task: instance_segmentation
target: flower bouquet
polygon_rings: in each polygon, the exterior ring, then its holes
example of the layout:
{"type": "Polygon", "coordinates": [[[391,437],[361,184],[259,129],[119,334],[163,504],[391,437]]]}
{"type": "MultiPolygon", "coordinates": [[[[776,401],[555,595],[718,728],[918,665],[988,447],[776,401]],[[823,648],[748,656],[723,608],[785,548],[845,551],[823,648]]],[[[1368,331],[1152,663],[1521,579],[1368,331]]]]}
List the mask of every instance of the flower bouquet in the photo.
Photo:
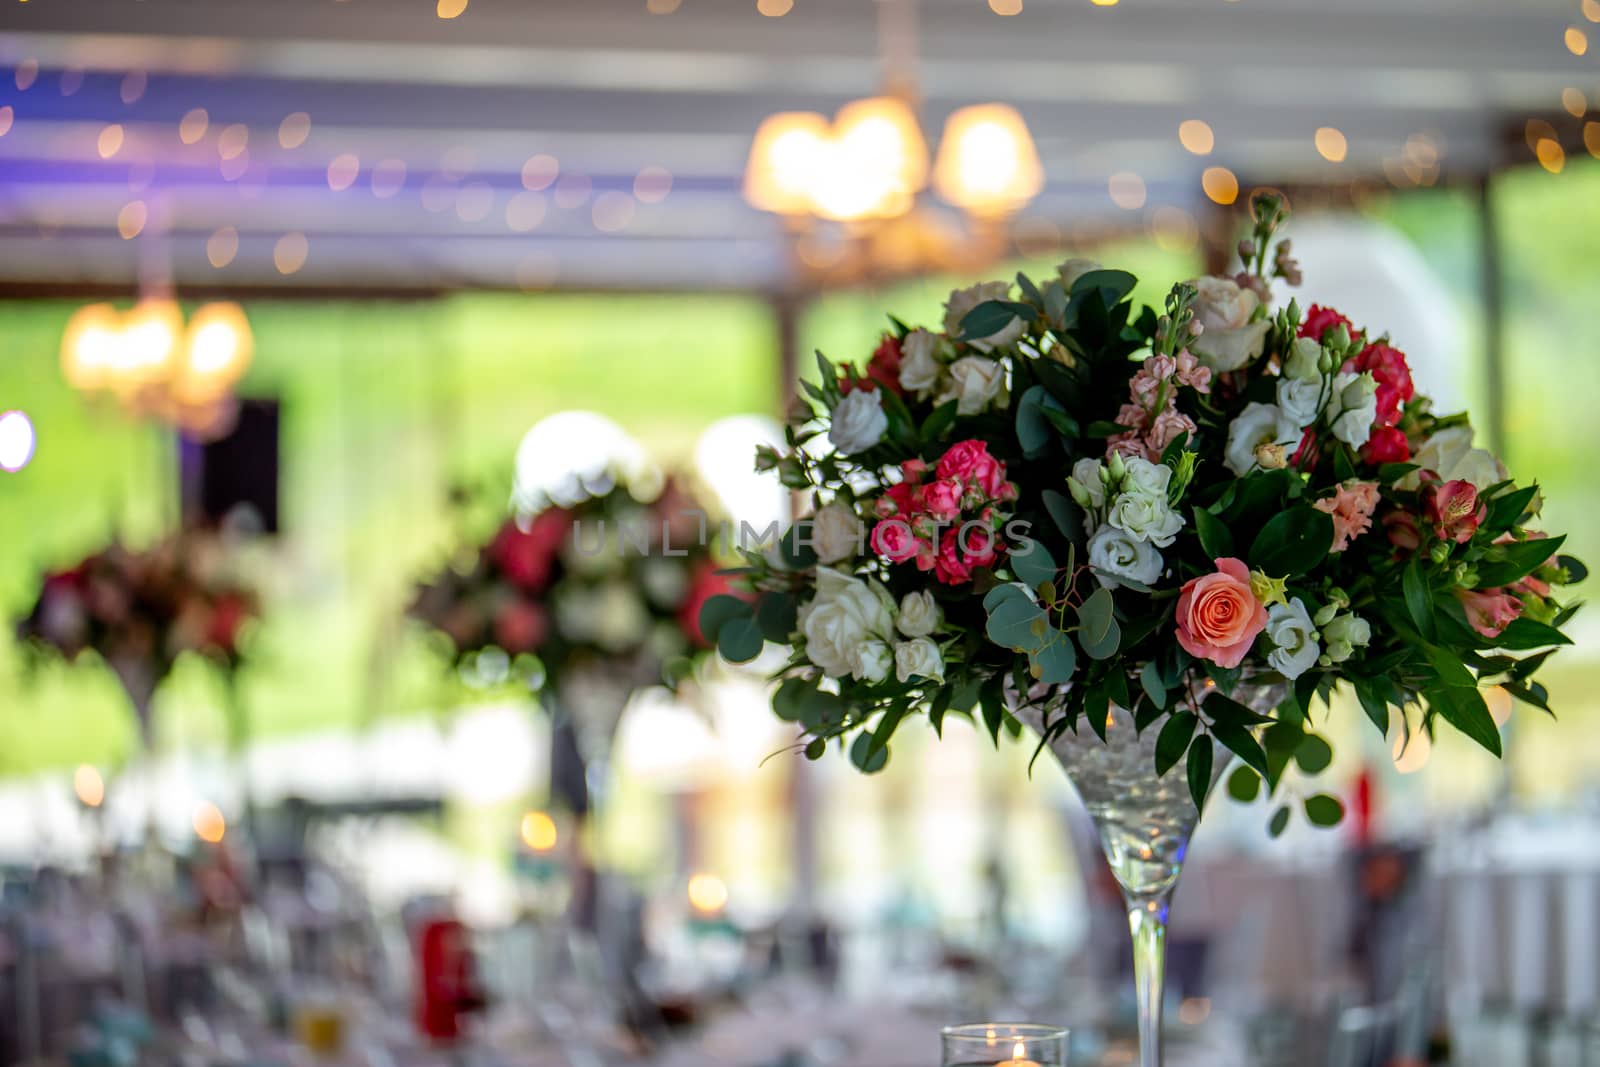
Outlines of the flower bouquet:
{"type": "MultiPolygon", "coordinates": [[[[1501,738],[1480,689],[1492,683],[1547,711],[1547,691],[1534,679],[1575,608],[1558,602],[1559,587],[1583,578],[1583,567],[1537,530],[1538,488],[1510,481],[1494,456],[1473,448],[1466,416],[1439,414],[1414,387],[1403,351],[1327,307],[1270,309],[1271,283],[1301,281],[1287,241],[1274,239],[1286,212],[1281,196],[1258,194],[1238,275],[1176,285],[1160,311],[1131,303],[1132,275],[1074,259],[1042,285],[1023,276],[952,293],[938,331],[895,324],[860,373],[822,358],[787,431],[787,449],[761,451],[756,463],[812,497],[815,509],[769,552],[745,551],[744,595],[708,599],[701,621],[728,660],[751,660],[768,640],[794,647],[774,696],[776,714],[801,726],[813,759],[837,739],[863,771],[883,766],[894,732],[912,715],[926,715],[936,732],[950,713],[974,714],[993,736],[1029,725],[1067,769],[1099,826],[1108,858],[1127,896],[1137,952],[1145,1065],[1159,1062],[1160,949],[1167,902],[1199,811],[1232,756],[1240,761],[1229,791],[1242,798],[1285,793],[1284,769],[1323,770],[1332,755],[1314,720],[1337,686],[1346,685],[1379,731],[1456,728],[1498,755],[1501,738]]],[[[1339,801],[1317,793],[1297,804],[1313,824],[1338,822],[1339,801]]],[[[1271,816],[1275,834],[1292,818],[1286,801],[1271,816]]]]}
{"type": "Polygon", "coordinates": [[[113,670],[134,705],[144,745],[151,743],[151,703],[155,690],[184,652],[206,655],[231,679],[241,662],[240,639],[246,624],[260,612],[256,593],[231,572],[224,539],[213,531],[195,528],[183,531],[143,551],[132,551],[117,543],[86,558],[72,569],[47,575],[32,610],[17,626],[18,638],[25,648],[47,651],[75,661],[85,651],[93,651],[113,670]]]}

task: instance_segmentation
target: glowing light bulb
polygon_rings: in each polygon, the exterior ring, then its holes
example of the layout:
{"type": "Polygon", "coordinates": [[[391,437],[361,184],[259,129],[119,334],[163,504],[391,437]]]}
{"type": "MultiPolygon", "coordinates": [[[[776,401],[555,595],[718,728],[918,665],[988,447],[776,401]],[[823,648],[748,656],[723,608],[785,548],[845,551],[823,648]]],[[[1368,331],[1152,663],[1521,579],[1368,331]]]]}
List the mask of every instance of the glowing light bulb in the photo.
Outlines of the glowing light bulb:
{"type": "Polygon", "coordinates": [[[133,393],[146,386],[167,379],[178,355],[179,340],[183,332],[182,314],[176,303],[168,299],[143,300],[125,317],[119,346],[112,360],[113,374],[112,387],[126,393],[133,393]]]}
{"type": "Polygon", "coordinates": [[[687,890],[689,902],[701,914],[713,914],[721,910],[727,903],[729,895],[725,883],[715,875],[707,873],[697,873],[689,879],[687,890]]]}
{"type": "Polygon", "coordinates": [[[559,838],[557,825],[550,815],[542,811],[531,811],[523,815],[520,826],[520,837],[525,846],[536,852],[546,852],[556,847],[559,838]]]}
{"type": "Polygon", "coordinates": [[[204,802],[196,810],[193,817],[193,828],[195,833],[201,840],[211,844],[216,844],[222,841],[226,832],[226,822],[220,810],[214,803],[204,802]]]}
{"type": "Polygon", "coordinates": [[[69,384],[80,390],[95,390],[109,387],[112,383],[117,350],[121,343],[122,317],[110,304],[95,304],[80,308],[71,318],[64,333],[61,352],[62,370],[69,384]]]}
{"type": "Polygon", "coordinates": [[[827,120],[820,114],[808,112],[787,112],[771,115],[758,126],[748,159],[743,188],[744,198],[757,209],[783,214],[803,214],[811,211],[815,182],[829,159],[831,134],[827,120]]]}
{"type": "Polygon", "coordinates": [[[184,404],[199,406],[216,402],[243,376],[253,357],[253,336],[247,319],[240,305],[227,302],[206,304],[195,312],[190,322],[184,354],[174,384],[175,393],[184,404]]]}
{"type": "Polygon", "coordinates": [[[997,216],[1012,213],[1038,194],[1044,181],[1036,148],[1024,120],[1015,109],[998,103],[963,108],[952,114],[946,123],[935,168],[935,185],[941,197],[978,215],[997,216]]]}
{"type": "Polygon", "coordinates": [[[105,801],[105,785],[102,777],[96,768],[86,763],[76,768],[73,778],[74,792],[79,801],[86,807],[97,808],[105,801]]]}

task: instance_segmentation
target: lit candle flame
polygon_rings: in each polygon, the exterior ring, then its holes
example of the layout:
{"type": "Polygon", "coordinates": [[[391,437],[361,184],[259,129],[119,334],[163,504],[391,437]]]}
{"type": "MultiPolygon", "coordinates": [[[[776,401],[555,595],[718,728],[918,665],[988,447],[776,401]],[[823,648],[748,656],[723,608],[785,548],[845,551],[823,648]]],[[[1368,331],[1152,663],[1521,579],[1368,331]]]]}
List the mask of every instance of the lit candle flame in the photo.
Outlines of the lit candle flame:
{"type": "Polygon", "coordinates": [[[1014,1044],[1012,1052],[1012,1060],[1021,1061],[1025,1059],[1026,1053],[1025,1042],[1019,1041],[1014,1044]]]}

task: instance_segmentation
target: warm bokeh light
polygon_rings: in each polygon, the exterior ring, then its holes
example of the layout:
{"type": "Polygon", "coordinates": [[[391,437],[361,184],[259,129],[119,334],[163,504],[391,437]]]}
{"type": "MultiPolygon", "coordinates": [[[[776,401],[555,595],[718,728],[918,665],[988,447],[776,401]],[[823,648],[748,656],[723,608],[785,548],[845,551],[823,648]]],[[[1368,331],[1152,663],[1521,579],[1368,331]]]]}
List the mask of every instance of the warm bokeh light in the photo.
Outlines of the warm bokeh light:
{"type": "Polygon", "coordinates": [[[636,176],[633,185],[633,196],[642,203],[660,203],[670,194],[673,183],[672,175],[664,166],[650,165],[641,169],[636,176]]]}
{"type": "Polygon", "coordinates": [[[1564,38],[1567,49],[1573,54],[1579,56],[1585,55],[1588,50],[1588,35],[1582,28],[1574,26],[1568,28],[1565,32],[1564,38]]]}
{"type": "Polygon", "coordinates": [[[520,826],[520,837],[526,847],[536,852],[546,852],[556,847],[559,837],[556,821],[548,813],[541,811],[529,811],[522,818],[520,826]]]}
{"type": "Polygon", "coordinates": [[[250,160],[248,150],[244,150],[234,157],[221,159],[219,165],[219,172],[224,179],[231,182],[240,180],[250,169],[250,160]]]}
{"type": "Polygon", "coordinates": [[[240,157],[248,148],[249,134],[248,127],[240,123],[235,123],[226,127],[219,133],[217,145],[219,154],[223,160],[231,160],[240,157]]]}
{"type": "Polygon", "coordinates": [[[0,106],[0,137],[4,136],[11,130],[14,120],[14,109],[11,105],[0,106]]]}
{"type": "Polygon", "coordinates": [[[1198,224],[1188,212],[1176,206],[1166,205],[1156,209],[1150,219],[1149,230],[1156,245],[1166,251],[1188,252],[1197,246],[1199,238],[1198,224]]]}
{"type": "Polygon", "coordinates": [[[759,210],[792,215],[806,214],[811,210],[813,183],[825,157],[831,135],[827,118],[815,112],[783,112],[768,116],[757,129],[744,174],[743,194],[746,200],[759,210]]]}
{"type": "Polygon", "coordinates": [[[573,210],[587,203],[593,189],[593,182],[587,175],[568,173],[563,175],[557,180],[552,195],[555,204],[565,210],[573,210]]]}
{"type": "Polygon", "coordinates": [[[1004,16],[1013,16],[1019,14],[1023,9],[1023,0],[988,0],[990,9],[996,14],[1004,16]]]}
{"type": "Polygon", "coordinates": [[[253,357],[253,334],[243,310],[237,303],[219,302],[205,305],[198,309],[190,320],[185,348],[173,385],[175,394],[185,404],[197,406],[212,403],[222,398],[244,374],[253,357]]]}
{"type": "Polygon", "coordinates": [[[195,108],[186,113],[180,121],[179,126],[179,136],[184,144],[192,145],[197,143],[204,138],[209,127],[209,116],[205,108],[195,108]]]}
{"type": "Polygon", "coordinates": [[[144,229],[148,220],[148,207],[142,200],[135,200],[128,203],[119,211],[116,222],[118,233],[123,239],[130,240],[138,236],[144,229]]]}
{"type": "Polygon", "coordinates": [[[487,217],[493,209],[495,198],[494,188],[485,181],[475,181],[464,184],[456,195],[455,206],[456,215],[462,222],[478,222],[487,217]]]}
{"type": "Polygon", "coordinates": [[[102,159],[110,159],[120,151],[124,142],[124,128],[119,124],[112,123],[102,129],[97,139],[97,151],[102,159]]]}
{"type": "Polygon", "coordinates": [[[466,11],[468,4],[468,0],[437,0],[436,13],[438,18],[447,20],[456,18],[466,11]]]}
{"type": "Polygon", "coordinates": [[[757,0],[757,9],[760,14],[769,17],[780,17],[789,13],[793,7],[793,0],[757,0]]]}
{"type": "Polygon", "coordinates": [[[559,161],[553,156],[546,154],[536,154],[528,159],[522,167],[521,180],[525,190],[538,191],[546,189],[555,182],[559,174],[559,161]]]}
{"type": "Polygon", "coordinates": [[[1327,161],[1337,163],[1342,162],[1347,158],[1348,146],[1345,135],[1336,127],[1319,127],[1314,136],[1315,147],[1320,155],[1327,161]]]}
{"type": "Polygon", "coordinates": [[[14,79],[18,91],[26,91],[36,82],[39,71],[39,65],[36,59],[29,58],[23,60],[15,69],[14,79]]]}
{"type": "Polygon", "coordinates": [[[372,194],[379,199],[389,199],[398,194],[405,185],[407,173],[407,165],[400,159],[384,159],[374,166],[369,178],[372,194]]]}
{"type": "Polygon", "coordinates": [[[648,13],[658,15],[670,14],[676,11],[681,5],[682,0],[646,0],[646,9],[648,13]]]}
{"type": "Polygon", "coordinates": [[[1600,160],[1600,121],[1590,121],[1585,124],[1583,133],[1585,146],[1592,156],[1600,160]]]}
{"type": "Polygon", "coordinates": [[[506,206],[506,220],[508,228],[515,232],[524,233],[534,230],[542,223],[547,211],[546,199],[543,194],[537,192],[523,191],[512,196],[506,206]]]}
{"type": "Polygon", "coordinates": [[[1124,171],[1113,174],[1108,181],[1109,196],[1115,205],[1126,210],[1137,210],[1144,206],[1147,196],[1145,183],[1138,174],[1124,171]]]}
{"type": "Polygon", "coordinates": [[[274,264],[280,274],[291,275],[299,271],[304,265],[308,257],[309,245],[306,236],[299,232],[292,232],[282,236],[275,244],[273,256],[274,264]]]}
{"type": "Polygon", "coordinates": [[[591,216],[595,227],[602,232],[611,233],[620,232],[630,224],[637,209],[636,201],[629,194],[617,191],[607,191],[596,198],[591,211],[591,216]]]}
{"type": "Polygon", "coordinates": [[[94,390],[109,387],[115,371],[116,351],[121,341],[122,317],[110,304],[92,304],[78,309],[70,319],[63,336],[61,355],[63,374],[70,385],[81,390],[94,390]]]}
{"type": "Polygon", "coordinates": [[[1484,688],[1481,694],[1492,717],[1497,726],[1505,726],[1510,719],[1513,711],[1513,697],[1504,687],[1496,685],[1484,688]]]}
{"type": "Polygon", "coordinates": [[[1210,998],[1200,997],[1186,997],[1180,1003],[1178,1013],[1179,1020],[1184,1024],[1194,1026],[1205,1022],[1211,1016],[1212,1006],[1210,998]]]}
{"type": "Polygon", "coordinates": [[[278,135],[280,146],[288,151],[302,146],[309,137],[312,125],[310,115],[304,111],[293,113],[285,117],[280,124],[278,135]]]}
{"type": "Polygon", "coordinates": [[[453,181],[459,181],[471,173],[476,164],[476,153],[470,145],[454,145],[443,153],[440,160],[439,173],[446,178],[453,181]]]}
{"type": "Polygon", "coordinates": [[[119,342],[113,347],[111,387],[126,393],[133,393],[151,384],[168,378],[178,357],[179,344],[183,334],[183,317],[177,303],[170,298],[143,299],[124,317],[119,342]]]}
{"type": "MultiPolygon", "coordinates": [[[[823,169],[813,197],[821,214],[833,219],[850,220],[866,217],[893,217],[909,211],[914,195],[926,185],[928,177],[928,150],[915,115],[907,101],[897,96],[881,96],[852,101],[839,110],[832,126],[830,164],[823,169]]],[[[970,108],[951,115],[951,123],[970,108]]]]}
{"type": "Polygon", "coordinates": [[[1566,154],[1560,143],[1552,139],[1540,139],[1535,146],[1535,154],[1541,167],[1553,174],[1558,174],[1563,171],[1566,163],[1566,154]]]}
{"type": "Polygon", "coordinates": [[[1233,204],[1237,200],[1239,189],[1238,180],[1231,170],[1224,167],[1209,167],[1202,173],[1202,188],[1209,199],[1218,204],[1225,206],[1233,204]]]}
{"type": "Polygon", "coordinates": [[[727,903],[729,894],[725,883],[717,875],[702,872],[693,875],[688,882],[687,891],[690,904],[699,912],[706,914],[713,914],[720,911],[727,903]]]}
{"type": "Polygon", "coordinates": [[[345,153],[337,156],[330,162],[327,171],[327,181],[330,189],[337,192],[349,189],[354,183],[359,174],[360,168],[359,157],[353,153],[345,153]]]}
{"type": "Polygon", "coordinates": [[[220,269],[230,264],[236,256],[239,248],[239,235],[234,227],[226,226],[218,229],[208,238],[206,247],[208,260],[214,268],[220,269]]]}
{"type": "Polygon", "coordinates": [[[1007,105],[990,104],[966,107],[952,114],[946,123],[935,168],[935,185],[942,198],[978,215],[997,216],[1012,213],[1037,196],[1043,185],[1043,171],[1031,136],[1020,114],[1007,105]]]}
{"type": "Polygon", "coordinates": [[[1575,117],[1581,117],[1587,112],[1588,104],[1586,96],[1579,88],[1569,87],[1562,91],[1563,106],[1568,113],[1575,117]]]}
{"type": "Polygon", "coordinates": [[[148,83],[148,75],[142,71],[130,71],[124,77],[119,88],[119,96],[124,104],[133,104],[143,97],[146,91],[148,83]]]}
{"type": "Polygon", "coordinates": [[[1392,749],[1392,755],[1396,771],[1401,774],[1411,774],[1421,770],[1427,765],[1432,753],[1432,740],[1424,731],[1419,730],[1412,732],[1408,740],[1403,734],[1396,737],[1392,749]]]}
{"type": "Polygon", "coordinates": [[[1189,119],[1182,122],[1179,127],[1179,141],[1186,150],[1197,155],[1209,154],[1213,150],[1215,143],[1214,132],[1208,123],[1199,119],[1189,119]]]}
{"type": "Polygon", "coordinates": [[[11,410],[0,414],[0,470],[9,473],[19,472],[30,463],[34,455],[37,442],[36,431],[29,417],[21,410],[11,410]]]}
{"type": "Polygon", "coordinates": [[[105,786],[103,778],[97,769],[92,765],[84,764],[76,768],[73,778],[74,793],[81,804],[87,807],[94,808],[101,806],[105,798],[105,786]]]}
{"type": "Polygon", "coordinates": [[[196,808],[193,818],[193,828],[197,837],[210,844],[219,844],[226,834],[226,822],[219,808],[214,803],[204,802],[196,808]]]}
{"type": "Polygon", "coordinates": [[[1589,21],[1593,22],[1600,23],[1600,0],[1582,0],[1581,8],[1584,15],[1589,21]]]}
{"type": "Polygon", "coordinates": [[[1107,7],[1116,6],[1119,0],[1091,0],[1092,4],[1095,6],[1107,7]]]}

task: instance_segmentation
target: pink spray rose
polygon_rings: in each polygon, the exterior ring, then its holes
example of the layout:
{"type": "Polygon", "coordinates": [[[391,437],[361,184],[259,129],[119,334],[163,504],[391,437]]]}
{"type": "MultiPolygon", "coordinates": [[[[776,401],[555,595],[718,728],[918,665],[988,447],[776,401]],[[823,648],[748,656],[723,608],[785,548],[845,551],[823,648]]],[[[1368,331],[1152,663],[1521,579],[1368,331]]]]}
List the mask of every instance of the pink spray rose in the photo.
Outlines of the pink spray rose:
{"type": "Polygon", "coordinates": [[[922,510],[941,520],[951,520],[959,514],[962,504],[962,488],[960,482],[952,478],[941,477],[940,479],[923,485],[919,488],[917,498],[922,510]]]}
{"type": "Polygon", "coordinates": [[[992,566],[997,561],[999,544],[991,529],[974,526],[958,530],[958,540],[962,553],[964,562],[971,568],[976,568],[992,566]]]}
{"type": "Polygon", "coordinates": [[[1354,538],[1370,530],[1372,516],[1379,499],[1378,485],[1372,482],[1348,481],[1337,487],[1333,497],[1317,501],[1312,506],[1332,516],[1336,536],[1330,550],[1335,553],[1346,551],[1354,538]]]}
{"type": "Polygon", "coordinates": [[[892,517],[880,520],[874,527],[871,537],[872,548],[879,554],[893,563],[904,562],[917,554],[917,541],[908,522],[902,518],[892,517]]]}
{"type": "Polygon", "coordinates": [[[1486,505],[1480,501],[1475,486],[1462,479],[1429,486],[1425,494],[1425,513],[1439,539],[1464,543],[1470,540],[1486,517],[1487,511],[1486,505]]]}
{"type": "Polygon", "coordinates": [[[1521,615],[1523,608],[1522,602],[1503,589],[1484,589],[1480,590],[1457,590],[1456,594],[1464,609],[1469,623],[1475,631],[1486,638],[1497,638],[1509,624],[1521,615]]]}
{"type": "Polygon", "coordinates": [[[1216,558],[1217,572],[1189,580],[1182,588],[1176,609],[1177,635],[1180,645],[1193,656],[1209,660],[1224,668],[1232,668],[1240,664],[1267,623],[1268,612],[1252,590],[1247,566],[1237,558],[1216,558]]]}
{"type": "Polygon", "coordinates": [[[1006,479],[1004,465],[989,454],[985,442],[978,440],[967,440],[952,445],[938,461],[936,473],[939,478],[954,478],[963,483],[977,484],[989,499],[998,498],[1006,479]]]}
{"type": "Polygon", "coordinates": [[[946,532],[941,541],[934,566],[935,575],[942,583],[954,585],[970,581],[972,567],[963,557],[959,544],[958,531],[953,529],[946,532]]]}

